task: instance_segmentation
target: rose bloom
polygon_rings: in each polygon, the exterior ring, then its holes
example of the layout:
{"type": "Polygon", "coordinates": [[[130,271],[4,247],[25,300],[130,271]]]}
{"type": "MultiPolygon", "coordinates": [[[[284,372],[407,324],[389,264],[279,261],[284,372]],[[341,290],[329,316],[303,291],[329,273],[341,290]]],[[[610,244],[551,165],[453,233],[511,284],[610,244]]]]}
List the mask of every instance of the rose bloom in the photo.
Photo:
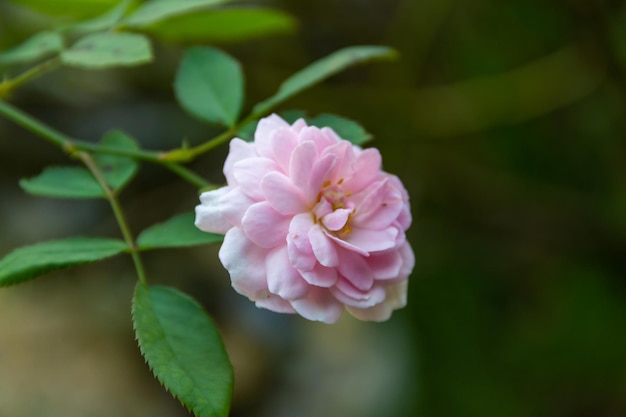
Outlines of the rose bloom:
{"type": "Polygon", "coordinates": [[[381,170],[381,156],[377,149],[362,149],[339,137],[332,129],[309,126],[301,119],[290,125],[276,114],[259,121],[252,144],[236,138],[231,141],[224,167],[227,186],[200,194],[201,204],[196,207],[196,226],[204,231],[225,234],[218,258],[229,272],[234,289],[255,302],[257,306],[281,313],[297,313],[310,320],[334,323],[342,316],[344,309],[360,320],[385,321],[394,310],[405,306],[408,278],[414,266],[414,254],[404,235],[411,222],[408,194],[398,178],[381,170]]]}

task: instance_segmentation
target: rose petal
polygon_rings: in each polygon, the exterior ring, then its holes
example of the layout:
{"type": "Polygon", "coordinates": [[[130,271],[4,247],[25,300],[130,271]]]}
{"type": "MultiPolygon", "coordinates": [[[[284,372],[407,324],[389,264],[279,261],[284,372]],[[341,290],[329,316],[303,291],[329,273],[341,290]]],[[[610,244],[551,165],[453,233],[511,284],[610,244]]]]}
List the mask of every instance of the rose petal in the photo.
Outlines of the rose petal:
{"type": "Polygon", "coordinates": [[[267,158],[256,157],[254,158],[249,158],[236,162],[233,166],[233,176],[240,186],[242,191],[251,198],[257,201],[264,199],[264,196],[261,190],[260,184],[263,177],[267,174],[271,172],[277,171],[278,167],[276,163],[272,160],[267,158]]]}
{"type": "Polygon", "coordinates": [[[289,166],[294,150],[297,145],[297,134],[291,129],[281,129],[273,133],[271,140],[273,155],[273,157],[280,167],[283,173],[289,175],[289,166]]]}
{"type": "Polygon", "coordinates": [[[303,270],[299,270],[300,273],[305,280],[310,284],[317,287],[329,288],[336,284],[338,277],[336,268],[328,268],[316,263],[313,269],[309,271],[303,270]]]}
{"type": "Polygon", "coordinates": [[[384,301],[370,308],[363,309],[361,308],[347,307],[348,312],[356,318],[365,321],[375,321],[380,322],[388,320],[394,310],[404,307],[407,301],[406,297],[407,293],[408,281],[404,280],[399,282],[391,284],[385,287],[386,296],[384,301]]]}
{"type": "Polygon", "coordinates": [[[242,219],[242,224],[243,230],[247,237],[259,246],[266,248],[271,248],[280,245],[286,245],[286,239],[289,227],[290,218],[281,214],[272,208],[268,202],[261,202],[252,205],[245,213],[242,219]]]}
{"type": "Polygon", "coordinates": [[[277,131],[290,128],[289,124],[276,114],[273,114],[260,120],[256,128],[254,138],[254,143],[260,156],[270,158],[273,156],[272,135],[277,131]]]}
{"type": "Polygon", "coordinates": [[[267,295],[263,297],[256,300],[255,305],[260,308],[262,308],[279,313],[296,314],[296,310],[292,307],[290,302],[268,292],[267,295]]]}
{"type": "Polygon", "coordinates": [[[377,180],[381,173],[380,169],[382,159],[379,151],[374,148],[369,148],[360,152],[356,157],[352,165],[352,171],[354,174],[350,178],[346,178],[345,187],[353,193],[355,194],[359,192],[364,188],[377,180]]]}
{"type": "Polygon", "coordinates": [[[335,323],[343,314],[344,306],[335,299],[326,289],[312,288],[308,295],[304,298],[290,302],[294,309],[303,317],[310,320],[323,322],[329,324],[335,323]]]}
{"type": "Polygon", "coordinates": [[[220,198],[230,191],[230,187],[223,187],[216,190],[205,192],[200,195],[201,204],[195,207],[196,218],[195,219],[195,226],[206,232],[225,234],[232,226],[223,213],[220,206],[220,198]]]}
{"type": "Polygon", "coordinates": [[[329,230],[334,231],[338,231],[342,229],[346,224],[351,215],[353,210],[349,209],[338,209],[326,215],[321,218],[322,224],[329,230]]]}
{"type": "Polygon", "coordinates": [[[235,138],[230,141],[229,148],[229,152],[224,164],[223,172],[227,180],[227,183],[232,186],[237,185],[237,182],[232,173],[233,171],[233,165],[237,162],[241,160],[258,156],[255,145],[244,141],[238,138],[235,138]]]}
{"type": "Polygon", "coordinates": [[[289,178],[284,175],[277,172],[269,172],[261,181],[260,186],[264,197],[272,207],[282,214],[286,215],[300,213],[308,211],[307,205],[305,204],[303,196],[300,190],[293,184],[289,178]]]}
{"type": "Polygon", "coordinates": [[[309,284],[303,279],[298,271],[291,266],[288,256],[286,246],[281,246],[271,251],[268,255],[266,260],[266,264],[268,288],[270,292],[279,296],[284,299],[292,300],[304,297],[308,292],[310,288],[309,284]]]}
{"type": "Polygon", "coordinates": [[[312,250],[320,264],[326,267],[336,267],[339,263],[337,251],[334,244],[326,235],[319,225],[314,225],[309,231],[308,237],[311,243],[312,250]]]}
{"type": "Polygon", "coordinates": [[[291,265],[301,271],[311,271],[317,263],[317,261],[314,255],[308,235],[310,229],[314,224],[310,213],[303,213],[293,217],[289,226],[289,230],[287,238],[287,244],[289,257],[291,265]]]}
{"type": "Polygon", "coordinates": [[[231,228],[226,234],[218,255],[221,262],[230,274],[232,285],[237,292],[247,296],[251,299],[257,299],[262,294],[267,291],[267,285],[265,265],[265,260],[267,256],[268,250],[261,248],[248,239],[240,229],[236,228],[231,228]]]}
{"type": "Polygon", "coordinates": [[[356,288],[361,291],[367,291],[371,289],[374,283],[374,275],[368,263],[366,258],[354,252],[341,248],[339,252],[340,261],[338,267],[340,274],[344,277],[356,288]]]}
{"type": "Polygon", "coordinates": [[[331,292],[336,299],[347,306],[362,308],[370,308],[384,301],[385,297],[385,290],[381,285],[377,285],[366,291],[360,291],[353,286],[346,280],[339,279],[335,286],[330,289],[331,292]]]}
{"type": "Polygon", "coordinates": [[[380,280],[394,279],[400,277],[401,269],[405,261],[398,251],[392,250],[380,253],[373,253],[367,260],[369,267],[374,274],[375,279],[380,280]]]}
{"type": "Polygon", "coordinates": [[[246,211],[251,205],[255,203],[252,199],[244,194],[239,186],[233,188],[226,194],[220,198],[219,203],[221,212],[230,224],[237,227],[241,227],[241,220],[246,211]]]}
{"type": "Polygon", "coordinates": [[[323,185],[329,178],[330,173],[337,162],[337,157],[334,155],[326,155],[318,160],[313,167],[309,177],[308,186],[303,189],[304,196],[307,202],[314,202],[318,197],[323,185]]]}
{"type": "Polygon", "coordinates": [[[299,142],[302,143],[309,141],[315,144],[317,152],[320,156],[324,149],[337,143],[334,139],[322,133],[320,128],[313,126],[309,126],[303,128],[299,133],[299,142]]]}
{"type": "Polygon", "coordinates": [[[345,241],[369,253],[373,252],[382,251],[393,248],[396,244],[396,237],[398,234],[398,229],[394,227],[390,227],[383,230],[370,230],[359,228],[355,228],[345,237],[345,241]]]}
{"type": "Polygon", "coordinates": [[[299,144],[292,153],[289,165],[289,175],[292,180],[294,185],[305,192],[309,183],[313,167],[317,159],[317,151],[313,142],[305,142],[299,144]]]}

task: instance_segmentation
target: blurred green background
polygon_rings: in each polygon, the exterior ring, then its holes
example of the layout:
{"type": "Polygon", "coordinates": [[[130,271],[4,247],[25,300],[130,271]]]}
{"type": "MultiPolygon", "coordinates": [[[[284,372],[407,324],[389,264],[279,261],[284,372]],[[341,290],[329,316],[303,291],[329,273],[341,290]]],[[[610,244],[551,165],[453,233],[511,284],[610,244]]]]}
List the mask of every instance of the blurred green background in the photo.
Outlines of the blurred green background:
{"type": "MultiPolygon", "coordinates": [[[[400,60],[350,69],[287,103],[280,110],[303,109],[312,114],[332,112],[360,121],[374,136],[387,170],[400,176],[410,192],[414,222],[409,234],[418,261],[410,281],[409,305],[384,324],[361,323],[348,317],[332,327],[258,310],[233,291],[212,247],[145,254],[150,282],[173,285],[194,295],[217,318],[237,373],[232,416],[624,417],[626,408],[626,3],[607,0],[320,0],[248,2],[273,7],[291,14],[299,24],[295,30],[238,43],[216,43],[242,62],[247,79],[248,107],[272,94],[283,79],[314,60],[347,45],[386,44],[400,51],[400,60]]],[[[187,412],[163,391],[145,366],[134,343],[129,310],[134,280],[130,260],[123,258],[61,272],[0,293],[0,416],[186,416],[187,412]]],[[[95,72],[61,69],[17,91],[10,102],[70,135],[95,141],[111,128],[126,130],[149,149],[177,148],[183,138],[195,145],[220,132],[194,120],[177,107],[172,90],[173,75],[184,45],[155,42],[157,62],[141,68],[95,72]]],[[[37,241],[79,234],[116,236],[117,228],[105,202],[50,200],[24,195],[17,180],[39,173],[43,166],[68,162],[58,150],[6,120],[0,120],[0,253],[37,241]]],[[[157,166],[143,165],[138,179],[121,195],[135,232],[197,205],[196,190],[157,166]]],[[[50,10],[61,16],[51,20],[5,0],[0,0],[0,48],[8,48],[36,31],[69,19],[61,6],[50,0],[50,10]]],[[[227,149],[223,147],[190,166],[214,182],[222,182],[221,168],[227,149]]],[[[88,1],[87,14],[105,10],[110,1],[88,1]]]]}

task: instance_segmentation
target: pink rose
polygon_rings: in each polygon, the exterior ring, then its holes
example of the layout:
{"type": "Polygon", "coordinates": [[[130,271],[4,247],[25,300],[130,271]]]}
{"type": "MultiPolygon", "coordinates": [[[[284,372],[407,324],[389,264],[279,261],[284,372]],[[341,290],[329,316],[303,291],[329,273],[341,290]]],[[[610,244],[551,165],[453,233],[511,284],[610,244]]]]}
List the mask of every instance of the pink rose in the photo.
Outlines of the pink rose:
{"type": "Polygon", "coordinates": [[[276,114],[259,121],[253,144],[236,138],[231,141],[229,154],[225,162],[224,171],[228,186],[200,195],[201,204],[196,207],[196,226],[203,231],[226,234],[218,256],[229,273],[235,290],[251,299],[259,307],[282,313],[297,313],[310,320],[334,323],[340,318],[345,308],[352,315],[363,320],[385,321],[394,310],[405,306],[408,277],[414,265],[414,254],[404,235],[411,222],[408,194],[398,178],[381,170],[381,156],[377,149],[362,149],[339,137],[332,129],[307,126],[304,120],[298,120],[291,126],[276,114]]]}

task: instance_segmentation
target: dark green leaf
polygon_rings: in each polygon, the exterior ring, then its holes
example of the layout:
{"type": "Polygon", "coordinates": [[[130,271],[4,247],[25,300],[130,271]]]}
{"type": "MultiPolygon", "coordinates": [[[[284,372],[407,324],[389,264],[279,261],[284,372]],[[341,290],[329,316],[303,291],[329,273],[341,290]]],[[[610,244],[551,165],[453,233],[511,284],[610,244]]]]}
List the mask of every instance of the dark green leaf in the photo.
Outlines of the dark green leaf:
{"type": "Polygon", "coordinates": [[[78,22],[67,27],[68,32],[74,35],[80,35],[100,31],[108,30],[114,27],[118,23],[130,6],[130,0],[123,0],[110,10],[105,13],[104,14],[89,20],[78,22]]]}
{"type": "Polygon", "coordinates": [[[123,21],[123,25],[128,27],[141,28],[171,17],[195,11],[200,9],[225,3],[230,0],[153,0],[145,3],[123,21]]]}
{"type": "Polygon", "coordinates": [[[41,174],[33,178],[20,180],[20,186],[27,192],[31,194],[50,197],[67,198],[101,198],[105,197],[103,191],[98,183],[89,171],[82,167],[46,167],[41,174]]]}
{"type": "Polygon", "coordinates": [[[118,66],[132,66],[146,63],[152,61],[152,53],[149,40],[144,36],[139,34],[112,32],[105,32],[89,35],[79,40],[70,48],[61,53],[61,58],[64,64],[87,69],[97,69],[118,66]]]}
{"type": "Polygon", "coordinates": [[[0,260],[0,286],[13,285],[36,277],[50,271],[70,267],[76,265],[98,261],[119,254],[127,249],[126,244],[119,240],[100,238],[71,238],[63,240],[45,242],[17,249],[10,253],[0,260]]]}
{"type": "Polygon", "coordinates": [[[244,92],[244,80],[241,68],[237,61],[219,49],[208,47],[193,47],[186,51],[177,73],[174,87],[177,98],[182,107],[195,116],[210,123],[222,123],[228,126],[234,126],[241,110],[244,92]]]}
{"type": "Polygon", "coordinates": [[[195,213],[184,213],[171,218],[165,222],[157,224],[143,231],[139,236],[137,240],[137,244],[140,249],[163,248],[184,247],[208,244],[222,242],[223,236],[218,234],[208,233],[201,231],[194,225],[195,213]]]}
{"type": "Polygon", "coordinates": [[[0,53],[0,64],[6,65],[32,62],[59,52],[62,50],[64,45],[62,36],[58,32],[46,31],[36,34],[14,48],[0,53]]]}
{"type": "Polygon", "coordinates": [[[365,130],[361,125],[354,121],[346,118],[331,114],[321,114],[313,118],[307,119],[307,122],[311,125],[319,127],[330,127],[343,139],[347,140],[356,145],[361,145],[372,139],[372,135],[365,130]]]}
{"type": "Polygon", "coordinates": [[[146,28],[147,32],[161,39],[173,42],[236,42],[273,34],[292,31],[296,26],[296,21],[289,15],[281,11],[259,8],[230,8],[226,9],[210,10],[175,17],[158,23],[146,28]]]}
{"type": "MultiPolygon", "coordinates": [[[[138,163],[131,158],[127,157],[105,154],[97,154],[94,158],[104,177],[107,182],[113,189],[118,190],[122,188],[135,174],[138,168],[138,163]]],[[[138,146],[134,140],[120,131],[112,131],[107,133],[101,142],[102,146],[110,149],[131,150],[137,150],[138,146]]]]}
{"type": "Polygon", "coordinates": [[[256,114],[260,115],[264,114],[277,105],[317,83],[351,66],[373,60],[388,59],[392,58],[396,56],[396,52],[391,48],[382,46],[354,46],[339,50],[317,61],[293,75],[283,82],[275,95],[264,101],[256,105],[253,111],[256,114]]]}
{"type": "Polygon", "coordinates": [[[138,284],[134,294],[132,315],[137,339],[142,353],[157,379],[177,398],[198,417],[226,417],[229,411],[233,382],[233,372],[221,338],[215,325],[199,304],[189,296],[171,288],[138,284]]]}

